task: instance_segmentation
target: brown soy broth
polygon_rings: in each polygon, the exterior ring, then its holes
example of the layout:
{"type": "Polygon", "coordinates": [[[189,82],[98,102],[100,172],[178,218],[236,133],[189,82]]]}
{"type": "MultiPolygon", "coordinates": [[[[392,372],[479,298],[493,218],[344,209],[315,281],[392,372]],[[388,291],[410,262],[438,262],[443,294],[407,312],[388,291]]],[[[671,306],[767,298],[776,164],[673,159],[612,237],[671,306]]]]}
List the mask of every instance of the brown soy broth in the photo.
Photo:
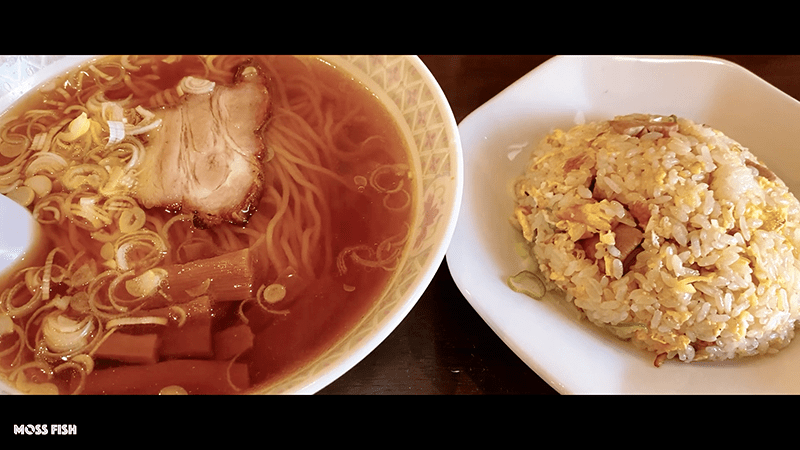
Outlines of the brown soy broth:
{"type": "MultiPolygon", "coordinates": [[[[333,273],[319,279],[301,301],[296,302],[289,315],[266,318],[264,327],[256,332],[255,345],[251,360],[251,375],[256,382],[266,382],[277,379],[310,362],[350,329],[366,314],[389,280],[391,273],[381,268],[358,267],[354,265],[344,277],[333,273]],[[355,288],[351,293],[346,290],[347,285],[355,288]]],[[[370,237],[374,225],[383,226],[386,231],[396,229],[399,217],[384,217],[373,222],[369,219],[376,216],[364,213],[366,208],[342,207],[337,212],[342,242],[377,244],[375,236],[370,237]]],[[[263,314],[257,308],[251,308],[250,313],[254,315],[263,314]]]]}
{"type": "MultiPolygon", "coordinates": [[[[255,336],[253,348],[236,358],[236,362],[247,364],[251,386],[246,392],[258,391],[312,362],[331,347],[366,315],[391,278],[393,272],[382,267],[370,267],[347,260],[347,271],[342,275],[334,262],[315,280],[306,280],[306,287],[284,308],[289,314],[276,314],[266,311],[251,302],[243,311],[255,336]]],[[[323,93],[321,110],[332,111],[327,118],[312,110],[298,112],[311,124],[325,129],[324,123],[350,117],[336,141],[337,147],[346,150],[355,146],[367,148],[364,156],[334,158],[329,155],[309,153],[308,157],[343,178],[361,186],[376,169],[386,165],[403,164],[410,166],[403,136],[391,116],[369,90],[333,66],[314,58],[243,56],[239,60],[251,58],[285,80],[292,80],[304,71],[312,73],[314,82],[304,87],[323,93]]],[[[390,237],[407,235],[412,218],[413,205],[398,210],[386,209],[385,204],[403,203],[403,197],[387,199],[387,194],[377,192],[368,185],[357,191],[331,181],[324,187],[326,203],[330,206],[330,228],[333,259],[345,249],[360,245],[375,249],[390,237]]],[[[157,59],[142,66],[136,75],[148,80],[155,90],[171,89],[186,75],[210,78],[219,83],[229,83],[233,76],[210,75],[197,58],[184,58],[171,64],[157,59]]],[[[240,321],[236,303],[226,303],[213,306],[211,336],[240,321]]],[[[95,240],[87,233],[81,234],[73,226],[74,240],[90,253],[99,254],[102,243],[95,240]]],[[[224,379],[218,379],[205,388],[192,389],[191,394],[235,393],[224,379]]],[[[281,91],[280,84],[271,83],[271,94],[285,96],[290,104],[304,93],[295,86],[281,91]]],[[[392,185],[404,179],[409,196],[414,192],[405,173],[389,173],[381,177],[381,184],[392,185]]],[[[250,223],[270,218],[276,211],[263,200],[250,223]]],[[[40,100],[33,96],[15,106],[14,112],[37,107],[40,100]]],[[[123,99],[134,93],[128,86],[108,93],[108,99],[123,99]]],[[[175,215],[171,211],[151,210],[147,213],[164,221],[175,215]]],[[[116,362],[98,361],[95,370],[99,372],[121,364],[116,362]]],[[[129,392],[123,384],[101,392],[108,394],[129,392]]],[[[131,334],[153,332],[153,326],[127,329],[131,334]]],[[[270,183],[276,176],[271,171],[270,161],[266,161],[266,182],[270,183]]],[[[162,386],[152,386],[140,393],[156,394],[162,386]]],[[[47,226],[48,233],[65,233],[58,226],[47,226]]],[[[86,392],[95,392],[91,375],[87,380],[86,392]]],[[[235,228],[234,224],[217,226],[235,228]]]]}
{"type": "MultiPolygon", "coordinates": [[[[392,273],[381,268],[373,268],[350,264],[344,277],[339,275],[334,265],[329,274],[314,283],[314,288],[287,315],[273,317],[256,335],[254,351],[250,357],[251,376],[255,383],[265,384],[279,379],[313,360],[339,339],[363,317],[386,286],[392,273]]],[[[363,120],[356,121],[348,127],[346,136],[354,142],[363,142],[368,136],[382,136],[381,151],[364,160],[358,159],[338,164],[334,169],[347,178],[366,174],[384,164],[409,163],[404,141],[393,119],[370,91],[326,64],[319,64],[314,67],[323,83],[320,88],[338,92],[345,101],[337,107],[339,114],[346,114],[354,108],[362,109],[363,120]]],[[[383,196],[367,190],[357,193],[344,189],[338,189],[331,200],[336,204],[332,207],[334,255],[347,247],[362,244],[374,247],[388,237],[405,234],[410,224],[410,208],[395,213],[383,207],[383,196]]],[[[257,308],[251,308],[251,314],[258,314],[257,308]]],[[[290,66],[295,61],[287,60],[290,66]]]]}

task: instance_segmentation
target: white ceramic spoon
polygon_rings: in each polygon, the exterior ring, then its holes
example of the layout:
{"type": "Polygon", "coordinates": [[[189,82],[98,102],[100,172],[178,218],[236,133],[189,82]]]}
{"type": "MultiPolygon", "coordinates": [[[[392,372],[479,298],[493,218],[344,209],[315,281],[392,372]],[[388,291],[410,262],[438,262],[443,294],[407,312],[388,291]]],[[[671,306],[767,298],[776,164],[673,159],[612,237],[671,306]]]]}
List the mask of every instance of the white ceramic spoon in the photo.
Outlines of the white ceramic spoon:
{"type": "Polygon", "coordinates": [[[40,226],[27,209],[4,195],[0,194],[0,279],[16,270],[32,263],[38,255],[36,250],[43,241],[40,226]]]}

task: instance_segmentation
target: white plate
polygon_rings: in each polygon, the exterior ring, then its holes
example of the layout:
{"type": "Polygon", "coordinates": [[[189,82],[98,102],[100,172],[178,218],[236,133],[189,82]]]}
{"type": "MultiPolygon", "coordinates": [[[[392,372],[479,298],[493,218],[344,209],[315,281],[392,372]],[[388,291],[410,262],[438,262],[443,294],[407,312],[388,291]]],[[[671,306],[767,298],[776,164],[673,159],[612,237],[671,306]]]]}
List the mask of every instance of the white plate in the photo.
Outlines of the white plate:
{"type": "Polygon", "coordinates": [[[652,355],[635,349],[631,343],[619,341],[576,319],[574,315],[551,298],[539,302],[509,289],[504,280],[524,267],[514,250],[514,243],[521,238],[508,223],[514,204],[508,190],[509,181],[522,173],[531,148],[552,128],[568,128],[583,116],[588,122],[636,112],[679,115],[715,127],[742,143],[764,160],[795,192],[800,192],[800,171],[793,170],[795,146],[800,139],[800,103],[739,66],[719,59],[700,57],[644,57],[570,56],[553,58],[535,69],[465,118],[459,126],[464,154],[465,178],[462,206],[457,227],[447,254],[447,262],[455,282],[470,303],[496,333],[533,370],[559,392],[574,394],[692,393],[800,393],[800,342],[794,342],[776,355],[719,363],[694,363],[668,362],[655,369],[652,355]],[[513,159],[509,157],[510,150],[524,143],[529,144],[513,159]]]}

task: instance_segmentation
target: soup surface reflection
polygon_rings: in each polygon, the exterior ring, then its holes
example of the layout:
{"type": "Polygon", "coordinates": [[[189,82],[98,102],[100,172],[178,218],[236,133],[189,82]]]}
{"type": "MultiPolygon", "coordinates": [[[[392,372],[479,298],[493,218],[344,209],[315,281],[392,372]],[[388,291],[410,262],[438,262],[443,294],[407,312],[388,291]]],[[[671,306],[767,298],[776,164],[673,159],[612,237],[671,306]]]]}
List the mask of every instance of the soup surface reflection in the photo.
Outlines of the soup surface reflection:
{"type": "Polygon", "coordinates": [[[0,191],[29,208],[48,236],[47,247],[34,265],[5,276],[0,287],[0,371],[7,384],[25,393],[98,394],[245,394],[272,384],[314,360],[363,317],[386,286],[406,247],[414,203],[411,171],[404,139],[393,119],[368,89],[326,62],[311,57],[271,56],[115,56],[94,60],[26,97],[0,118],[0,191]]]}

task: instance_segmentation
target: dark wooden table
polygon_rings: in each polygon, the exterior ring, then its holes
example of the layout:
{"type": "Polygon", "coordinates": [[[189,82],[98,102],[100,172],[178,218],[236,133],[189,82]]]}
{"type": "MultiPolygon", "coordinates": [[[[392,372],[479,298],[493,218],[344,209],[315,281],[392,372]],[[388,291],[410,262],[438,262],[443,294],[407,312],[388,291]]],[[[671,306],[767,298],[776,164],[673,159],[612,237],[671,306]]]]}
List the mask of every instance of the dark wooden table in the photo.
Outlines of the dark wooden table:
{"type": "MultiPolygon", "coordinates": [[[[459,291],[451,276],[445,259],[432,283],[406,318],[384,342],[359,364],[320,392],[320,394],[558,394],[514,354],[485,323],[459,291]]],[[[513,82],[548,59],[549,55],[502,56],[422,55],[422,59],[441,85],[458,122],[513,82]]],[[[800,99],[800,55],[714,55],[739,64],[796,99],[800,99]]]]}

